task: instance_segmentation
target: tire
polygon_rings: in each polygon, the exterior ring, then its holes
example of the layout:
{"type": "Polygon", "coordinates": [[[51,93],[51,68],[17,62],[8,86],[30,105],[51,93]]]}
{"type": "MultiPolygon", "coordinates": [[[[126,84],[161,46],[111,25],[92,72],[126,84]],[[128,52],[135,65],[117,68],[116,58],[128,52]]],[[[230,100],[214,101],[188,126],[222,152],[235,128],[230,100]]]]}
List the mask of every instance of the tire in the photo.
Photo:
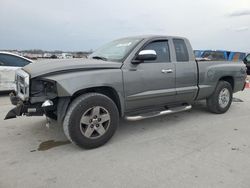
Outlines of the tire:
{"type": "Polygon", "coordinates": [[[119,123],[119,113],[116,105],[113,100],[106,96],[102,94],[96,93],[88,93],[80,96],[73,101],[70,105],[66,113],[63,123],[63,128],[65,134],[69,140],[82,148],[88,149],[95,148],[101,146],[111,139],[117,128],[119,123]]]}
{"type": "Polygon", "coordinates": [[[230,108],[232,101],[233,96],[233,92],[231,84],[225,81],[219,81],[217,85],[213,94],[208,98],[207,99],[207,107],[209,111],[213,113],[220,114],[225,113],[230,108]]]}

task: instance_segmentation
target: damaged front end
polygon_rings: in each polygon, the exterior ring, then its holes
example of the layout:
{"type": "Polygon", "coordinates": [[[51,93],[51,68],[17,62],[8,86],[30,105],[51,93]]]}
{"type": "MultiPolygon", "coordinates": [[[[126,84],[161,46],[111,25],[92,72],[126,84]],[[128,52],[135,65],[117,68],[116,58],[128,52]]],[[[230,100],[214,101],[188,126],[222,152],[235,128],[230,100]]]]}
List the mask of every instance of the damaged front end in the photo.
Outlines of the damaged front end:
{"type": "Polygon", "coordinates": [[[12,104],[16,106],[16,107],[9,111],[4,119],[10,119],[25,115],[28,116],[41,116],[49,114],[53,114],[56,110],[56,106],[54,104],[57,100],[56,83],[50,80],[46,80],[39,78],[30,79],[30,75],[21,69],[16,72],[16,91],[10,94],[10,100],[12,104]]]}
{"type": "Polygon", "coordinates": [[[53,101],[49,100],[46,100],[42,103],[30,104],[29,102],[25,102],[20,99],[16,94],[17,93],[13,92],[10,95],[10,99],[12,104],[16,106],[16,107],[10,110],[7,114],[5,118],[5,120],[15,118],[18,116],[26,115],[27,116],[42,116],[47,113],[46,112],[55,110],[54,109],[54,105],[53,101]]]}
{"type": "Polygon", "coordinates": [[[12,104],[16,106],[16,107],[9,111],[6,116],[5,119],[5,120],[15,118],[18,116],[20,116],[24,113],[25,109],[24,111],[24,105],[22,101],[18,99],[20,98],[16,97],[14,93],[10,93],[10,99],[12,104]]]}

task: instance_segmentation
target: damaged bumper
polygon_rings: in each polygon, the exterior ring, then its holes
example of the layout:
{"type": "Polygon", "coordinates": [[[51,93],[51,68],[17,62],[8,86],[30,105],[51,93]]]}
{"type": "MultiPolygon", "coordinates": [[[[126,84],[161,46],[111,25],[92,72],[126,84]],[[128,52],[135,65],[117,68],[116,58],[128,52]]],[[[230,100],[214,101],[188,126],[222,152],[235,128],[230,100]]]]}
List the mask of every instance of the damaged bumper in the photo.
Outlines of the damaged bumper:
{"type": "Polygon", "coordinates": [[[26,111],[25,106],[21,100],[14,94],[16,93],[10,93],[10,100],[12,104],[16,106],[16,107],[10,110],[7,114],[5,118],[5,120],[8,119],[17,118],[15,117],[20,116],[26,111]]]}
{"type": "Polygon", "coordinates": [[[27,116],[43,116],[45,113],[45,111],[51,109],[49,108],[53,108],[53,102],[49,100],[47,100],[43,103],[31,104],[27,102],[23,102],[15,93],[11,93],[10,96],[10,100],[12,104],[16,106],[16,107],[10,110],[7,114],[5,118],[5,120],[15,118],[18,116],[26,115],[27,116]]]}

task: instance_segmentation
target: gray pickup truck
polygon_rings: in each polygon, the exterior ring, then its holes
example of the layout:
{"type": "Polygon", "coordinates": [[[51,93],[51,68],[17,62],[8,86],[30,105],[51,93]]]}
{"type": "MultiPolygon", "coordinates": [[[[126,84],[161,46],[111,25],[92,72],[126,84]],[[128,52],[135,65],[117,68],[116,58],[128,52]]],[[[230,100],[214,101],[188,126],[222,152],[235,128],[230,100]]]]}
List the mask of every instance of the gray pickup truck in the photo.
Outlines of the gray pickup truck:
{"type": "Polygon", "coordinates": [[[191,104],[198,100],[206,99],[209,111],[219,114],[227,111],[231,105],[233,93],[244,90],[246,75],[246,67],[244,63],[216,62],[217,61],[196,62],[191,45],[186,38],[167,36],[139,36],[116,40],[95,51],[86,59],[69,59],[34,63],[24,67],[16,72],[17,91],[10,94],[11,103],[17,107],[8,112],[5,119],[13,118],[24,115],[29,116],[45,115],[51,119],[55,119],[62,124],[65,134],[69,140],[83,148],[94,148],[102,145],[108,141],[116,131],[120,117],[132,121],[183,111],[191,109],[191,104]]]}

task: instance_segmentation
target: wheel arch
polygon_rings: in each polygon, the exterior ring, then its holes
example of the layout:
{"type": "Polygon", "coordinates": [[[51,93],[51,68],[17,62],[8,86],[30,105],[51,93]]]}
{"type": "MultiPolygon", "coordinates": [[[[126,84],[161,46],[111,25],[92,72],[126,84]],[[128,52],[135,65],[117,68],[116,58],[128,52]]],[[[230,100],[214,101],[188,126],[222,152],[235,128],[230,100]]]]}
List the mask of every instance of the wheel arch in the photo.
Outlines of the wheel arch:
{"type": "Polygon", "coordinates": [[[219,81],[225,81],[229,83],[230,83],[231,86],[233,91],[234,91],[234,87],[235,83],[233,82],[235,82],[233,76],[224,76],[220,78],[219,81]]]}
{"type": "Polygon", "coordinates": [[[120,117],[121,116],[123,116],[124,112],[124,107],[122,97],[115,89],[109,86],[100,86],[96,87],[86,88],[78,91],[73,94],[70,99],[72,103],[72,101],[79,96],[84,94],[93,92],[98,93],[105,95],[111,99],[113,100],[116,105],[118,109],[120,117]]]}

